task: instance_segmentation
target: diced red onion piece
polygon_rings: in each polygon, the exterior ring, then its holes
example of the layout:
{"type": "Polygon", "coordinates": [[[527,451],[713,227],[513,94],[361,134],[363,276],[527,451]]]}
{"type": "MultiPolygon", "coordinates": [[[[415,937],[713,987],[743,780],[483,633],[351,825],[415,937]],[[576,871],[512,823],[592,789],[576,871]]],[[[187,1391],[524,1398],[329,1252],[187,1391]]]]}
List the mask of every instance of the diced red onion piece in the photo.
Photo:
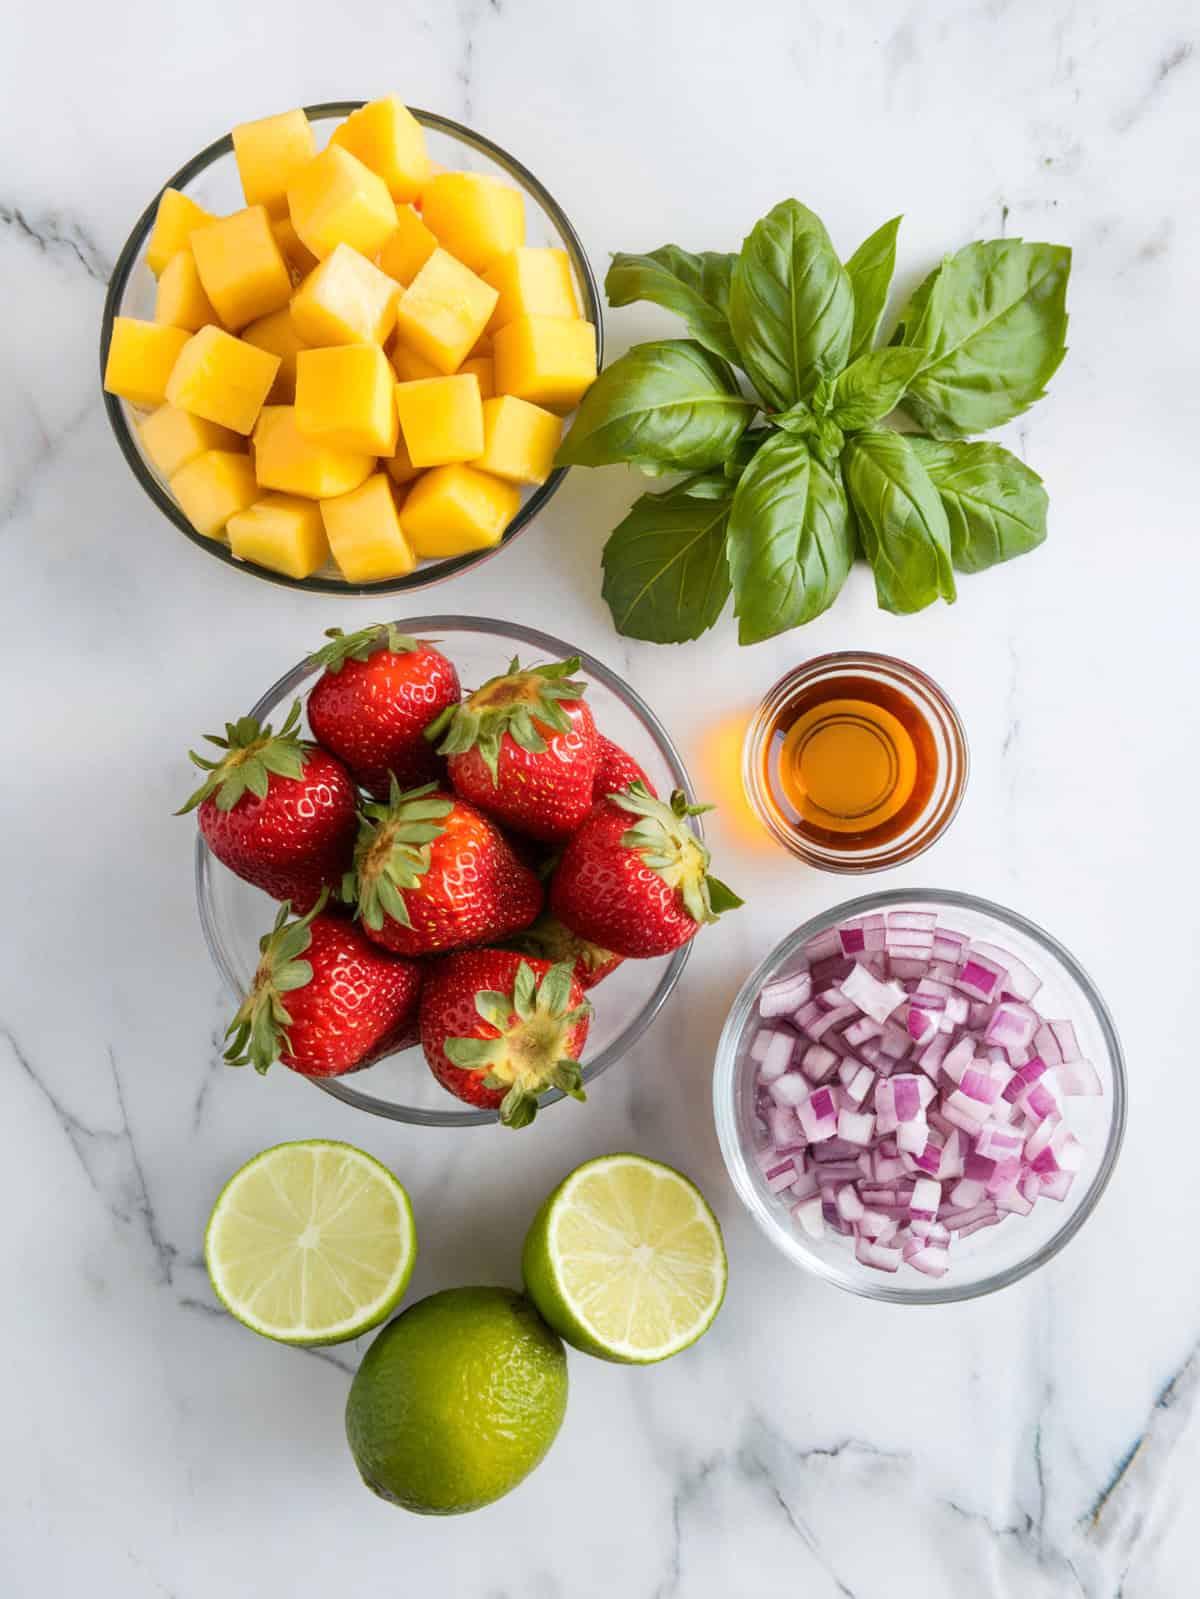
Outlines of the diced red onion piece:
{"type": "Polygon", "coordinates": [[[904,989],[896,982],[881,982],[870,974],[864,966],[856,964],[840,984],[840,990],[847,1000],[861,1012],[877,1023],[884,1024],[893,1012],[905,999],[904,989]]]}
{"type": "Polygon", "coordinates": [[[1103,1086],[1100,1077],[1093,1064],[1087,1060],[1080,1058],[1071,1062],[1065,1062],[1054,1069],[1054,1078],[1061,1093],[1066,1096],[1097,1096],[1103,1094],[1103,1086]]]}
{"type": "Polygon", "coordinates": [[[791,1206],[791,1214],[807,1234],[815,1240],[824,1237],[825,1227],[822,1201],[818,1195],[803,1200],[791,1206]]]}
{"type": "Polygon", "coordinates": [[[789,1072],[776,1079],[770,1084],[769,1093],[776,1105],[796,1107],[808,1097],[810,1091],[809,1084],[799,1072],[789,1072]]]}
{"type": "Polygon", "coordinates": [[[803,1054],[800,1061],[801,1069],[810,1082],[821,1083],[825,1081],[833,1074],[839,1059],[835,1052],[820,1044],[812,1044],[803,1054]]]}
{"type": "Polygon", "coordinates": [[[875,1125],[874,1114],[855,1112],[843,1109],[839,1112],[837,1122],[838,1137],[849,1143],[864,1147],[870,1144],[875,1125]]]}
{"type": "Polygon", "coordinates": [[[969,948],[960,959],[955,982],[957,987],[970,998],[986,1001],[990,1001],[998,995],[1004,970],[1002,966],[982,955],[972,955],[969,948]]]}
{"type": "Polygon", "coordinates": [[[835,1203],[840,1214],[845,1221],[853,1223],[861,1219],[864,1213],[865,1208],[856,1190],[852,1184],[846,1184],[838,1191],[835,1203]]]}
{"type": "Polygon", "coordinates": [[[759,1013],[765,1020],[793,1013],[810,998],[812,991],[811,972],[806,968],[785,978],[776,980],[766,985],[759,995],[759,1013]]]}
{"type": "Polygon", "coordinates": [[[890,1273],[897,1271],[903,1257],[901,1249],[883,1245],[861,1235],[856,1239],[855,1248],[856,1257],[860,1264],[890,1273]]]}
{"type": "Polygon", "coordinates": [[[1042,986],[1042,979],[1036,976],[1028,966],[1009,951],[983,941],[971,941],[970,949],[1002,966],[1005,972],[1004,991],[1022,1002],[1032,1000],[1042,986]]]}

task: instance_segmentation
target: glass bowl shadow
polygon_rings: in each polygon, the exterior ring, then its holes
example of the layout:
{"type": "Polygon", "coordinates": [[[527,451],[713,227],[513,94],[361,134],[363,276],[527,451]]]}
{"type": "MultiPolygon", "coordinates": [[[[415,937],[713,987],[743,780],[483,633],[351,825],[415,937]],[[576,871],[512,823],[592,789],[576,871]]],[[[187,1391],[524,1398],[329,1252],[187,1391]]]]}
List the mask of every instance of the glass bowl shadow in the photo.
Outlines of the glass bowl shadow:
{"type": "MultiPolygon", "coordinates": [[[[579,656],[588,682],[588,700],[599,728],[634,756],[662,795],[680,788],[692,803],[696,797],[682,758],[655,714],[633,689],[599,660],[565,641],[533,629],[480,617],[436,615],[402,618],[394,624],[404,633],[436,640],[457,667],[465,690],[504,670],[516,651],[533,651],[543,660],[579,656]]],[[[207,948],[235,1007],[251,984],[258,959],[258,939],[269,929],[277,907],[274,901],[227,870],[212,854],[197,829],[195,878],[199,915],[207,948]]],[[[636,1043],[663,1007],[687,964],[690,943],[659,959],[626,961],[590,994],[595,1009],[583,1062],[584,1084],[592,1083],[636,1043]]],[[[457,1101],[433,1079],[419,1048],[399,1052],[358,1073],[335,1079],[309,1079],[325,1092],[358,1109],[393,1120],[427,1126],[464,1127],[496,1122],[496,1112],[471,1108],[457,1101]]],[[[268,689],[249,712],[256,718],[279,720],[320,671],[304,659],[268,689]]],[[[556,1089],[540,1101],[546,1107],[563,1097],[556,1089]]],[[[702,838],[699,818],[689,823],[702,838]]]]}
{"type": "MultiPolygon", "coordinates": [[[[114,436],[134,476],[155,506],[193,544],[237,571],[280,586],[314,592],[344,595],[412,592],[439,583],[498,555],[531,523],[561,485],[567,468],[555,468],[543,484],[522,490],[522,505],[496,547],[454,557],[423,562],[409,575],[368,584],[353,584],[342,579],[331,565],[306,578],[297,579],[236,559],[226,544],[197,533],[169,492],[168,486],[142,450],[135,425],[139,414],[126,401],[105,392],[102,399],[114,436]]],[[[582,316],[596,329],[598,369],[603,358],[603,328],[599,291],[581,242],[565,212],[545,187],[522,163],[485,137],[440,114],[410,108],[425,129],[431,158],[444,168],[501,174],[521,188],[526,204],[527,243],[561,248],[568,256],[582,316]]],[[[100,367],[102,383],[115,316],[153,319],[156,281],[145,262],[145,251],[161,195],[160,190],[135,225],[118,258],[108,288],[101,322],[100,367]]],[[[163,184],[185,192],[208,209],[226,213],[245,206],[230,135],[225,135],[198,153],[163,184]]],[[[339,121],[365,103],[361,100],[323,102],[303,108],[320,135],[321,124],[339,121]]]]}
{"type": "Polygon", "coordinates": [[[988,900],[948,890],[916,889],[881,892],[851,900],[813,918],[785,938],[746,980],[731,1009],[718,1045],[713,1086],[715,1121],[723,1158],[738,1195],[762,1231],[790,1260],[821,1279],[864,1297],[896,1304],[950,1303],[980,1296],[1013,1284],[1053,1258],[1080,1230],[1092,1214],[1111,1177],[1123,1140],[1127,1110],[1127,1082],[1123,1054],[1111,1015],[1091,979],[1070,952],[1031,920],[988,900]],[[858,1263],[849,1239],[829,1231],[821,1241],[810,1239],[792,1218],[786,1205],[771,1194],[755,1159],[754,1065],[748,1050],[758,1024],[757,999],[763,985],[798,968],[806,941],[837,923],[855,916],[896,909],[931,910],[972,937],[1010,949],[1045,980],[1035,1003],[1048,1017],[1073,1020],[1084,1055],[1092,1061],[1103,1084],[1103,1096],[1071,1099],[1067,1121],[1084,1146],[1084,1164],[1064,1201],[1039,1200],[1029,1217],[1015,1215],[952,1245],[947,1276],[928,1279],[903,1263],[894,1277],[858,1263]]]}

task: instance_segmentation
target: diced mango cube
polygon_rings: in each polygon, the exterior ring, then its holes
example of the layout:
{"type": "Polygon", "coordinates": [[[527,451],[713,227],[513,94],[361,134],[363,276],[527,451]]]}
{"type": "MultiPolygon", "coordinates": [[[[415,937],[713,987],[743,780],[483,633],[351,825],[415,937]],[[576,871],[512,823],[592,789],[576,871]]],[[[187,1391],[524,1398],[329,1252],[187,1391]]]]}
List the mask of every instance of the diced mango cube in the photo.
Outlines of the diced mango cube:
{"type": "Polygon", "coordinates": [[[480,336],[496,304],[497,292],[443,248],[436,249],[398,300],[396,320],[397,340],[431,363],[442,374],[454,373],[480,336]]]}
{"type": "Polygon", "coordinates": [[[357,344],[305,350],[297,357],[296,426],[303,435],[337,448],[373,455],[391,456],[395,448],[398,428],[393,370],[379,345],[357,344]]]}
{"type": "Polygon", "coordinates": [[[368,343],[382,344],[393,329],[400,290],[396,282],[349,245],[339,244],[302,283],[291,301],[291,315],[298,334],[311,346],[368,343]]]}
{"type": "Polygon", "coordinates": [[[378,264],[381,269],[405,288],[439,245],[437,240],[411,206],[401,205],[397,209],[397,226],[379,251],[378,264]]]}
{"type": "Polygon", "coordinates": [[[520,507],[520,491],[514,486],[466,464],[444,465],[422,474],[409,491],[401,512],[401,524],[414,552],[422,558],[449,557],[496,545],[520,507]]]}
{"type": "Polygon", "coordinates": [[[497,331],[493,337],[494,373],[497,393],[513,395],[549,409],[564,412],[573,408],[596,377],[596,346],[593,325],[581,320],[549,316],[523,316],[497,331]]]}
{"type": "Polygon", "coordinates": [[[410,483],[421,474],[422,469],[415,466],[409,457],[402,432],[398,436],[395,450],[392,456],[381,462],[396,485],[403,486],[410,483]]]}
{"type": "Polygon", "coordinates": [[[139,433],[143,449],[162,477],[168,480],[198,456],[210,450],[236,451],[244,446],[244,440],[230,430],[168,404],[163,404],[140,425],[139,433]]]}
{"type": "Polygon", "coordinates": [[[359,486],[374,470],[376,460],[372,455],[339,450],[304,436],[296,426],[294,406],[265,406],[254,432],[254,462],[258,483],[263,487],[312,499],[320,499],[344,494],[359,486]]]}
{"type": "Polygon", "coordinates": [[[167,385],[166,398],[173,405],[245,435],[251,434],[280,366],[280,358],[212,325],[191,336],[176,362],[167,385]]]}
{"type": "Polygon", "coordinates": [[[275,216],[287,211],[286,189],[291,180],[317,154],[313,132],[303,109],[294,110],[236,125],[232,131],[233,147],[247,206],[263,205],[275,216]]]}
{"type": "Polygon", "coordinates": [[[444,375],[439,368],[402,344],[398,339],[393,339],[390,346],[391,361],[397,377],[402,382],[415,381],[444,375]]]}
{"type": "Polygon", "coordinates": [[[186,330],[159,323],[118,316],[114,318],[104,377],[104,388],[137,406],[155,408],[164,402],[169,378],[179,356],[191,337],[186,330]]]}
{"type": "Polygon", "coordinates": [[[482,271],[499,257],[518,248],[525,242],[524,200],[519,190],[495,176],[468,172],[447,172],[434,177],[421,191],[422,219],[446,250],[477,273],[482,271]]]}
{"type": "Polygon", "coordinates": [[[541,484],[550,474],[561,435],[562,423],[559,417],[548,411],[513,396],[505,395],[487,400],[483,405],[484,449],[473,464],[478,468],[511,482],[523,484],[541,484]]]}
{"type": "Polygon", "coordinates": [[[491,332],[484,331],[468,353],[468,359],[474,359],[486,356],[490,358],[493,354],[493,342],[491,332]]]}
{"type": "Polygon", "coordinates": [[[480,356],[466,359],[459,368],[459,375],[473,373],[476,377],[479,384],[481,399],[486,401],[495,394],[494,377],[494,364],[491,356],[480,356]]]}
{"type": "Polygon", "coordinates": [[[423,128],[397,95],[391,95],[367,104],[351,114],[331,135],[331,143],[347,150],[383,179],[395,201],[405,202],[414,199],[428,178],[429,165],[423,128]]]}
{"type": "Polygon", "coordinates": [[[484,447],[482,407],[478,380],[472,373],[401,383],[395,386],[395,402],[409,458],[417,468],[476,459],[484,447]]]}
{"type": "Polygon", "coordinates": [[[230,517],[226,529],[231,550],[235,556],[297,579],[306,577],[328,562],[330,551],[319,506],[311,500],[279,494],[269,494],[257,500],[249,508],[230,517]]]}
{"type": "Polygon", "coordinates": [[[191,249],[185,246],[165,267],[158,280],[155,305],[155,322],[194,332],[207,325],[220,322],[217,314],[203,288],[191,249]]]}
{"type": "Polygon", "coordinates": [[[494,331],[519,317],[537,315],[577,318],[580,313],[568,255],[562,249],[522,247],[495,259],[483,275],[485,280],[499,291],[499,299],[488,329],[494,331]]]}
{"type": "Polygon", "coordinates": [[[309,348],[296,332],[289,307],[284,308],[254,322],[242,330],[240,337],[243,341],[279,357],[280,363],[275,379],[267,399],[268,404],[290,404],[294,399],[296,375],[296,358],[300,351],[309,348]]]}
{"type": "Polygon", "coordinates": [[[306,275],[317,265],[317,259],[300,239],[289,216],[272,218],[271,228],[295,283],[306,275]]]}
{"type": "Polygon", "coordinates": [[[217,217],[200,206],[186,194],[172,188],[166,188],[160,198],[155,221],[146,246],[146,263],[155,276],[159,276],[175,255],[187,245],[191,233],[198,227],[215,221],[217,217]]]}
{"type": "Polygon", "coordinates": [[[319,260],[330,255],[338,243],[347,243],[369,258],[373,258],[396,227],[396,208],[384,181],[354,156],[337,144],[331,144],[290,180],[287,193],[289,213],[299,238],[319,260]]]}
{"type": "Polygon", "coordinates": [[[406,575],[415,568],[416,559],[401,527],[390,481],[385,473],[376,473],[355,490],[335,498],[322,499],[320,508],[333,557],[347,582],[368,583],[406,575]]]}
{"type": "Polygon", "coordinates": [[[291,275],[275,238],[265,206],[255,205],[194,230],[190,241],[202,285],[225,327],[235,330],[286,305],[292,292],[291,275]]]}
{"type": "Polygon", "coordinates": [[[184,513],[199,533],[211,538],[220,538],[230,517],[251,505],[260,493],[248,454],[218,450],[211,450],[197,457],[172,476],[168,485],[184,513]]]}

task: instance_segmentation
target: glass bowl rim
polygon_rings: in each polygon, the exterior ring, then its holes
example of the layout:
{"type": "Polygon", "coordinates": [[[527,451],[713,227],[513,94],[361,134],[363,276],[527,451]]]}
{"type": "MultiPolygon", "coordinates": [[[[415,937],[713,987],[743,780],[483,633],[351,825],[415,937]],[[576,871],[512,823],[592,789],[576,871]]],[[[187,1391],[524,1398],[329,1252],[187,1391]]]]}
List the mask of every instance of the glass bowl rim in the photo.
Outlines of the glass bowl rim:
{"type": "Polygon", "coordinates": [[[1071,1241],[1094,1211],[1111,1178],[1123,1142],[1127,1120],[1128,1086],[1124,1055],[1112,1016],[1095,983],[1074,955],[1045,929],[1025,916],[986,898],[956,890],[919,887],[885,890],[857,897],[813,916],[781,940],[746,979],[733,1002],[718,1041],[713,1078],[714,1119],[723,1160],[735,1191],[759,1228],[790,1261],[819,1278],[860,1297],[893,1304],[926,1305],[960,1302],[983,1296],[1017,1282],[1051,1260],[1071,1241]],[[947,906],[986,916],[1024,935],[1055,959],[1078,986],[1093,1013],[1109,1055],[1113,1082],[1106,1144],[1093,1178],[1075,1210],[1043,1245],[1017,1263],[971,1284],[955,1284],[949,1276],[934,1287],[912,1291],[882,1276],[879,1283],[859,1279],[794,1247],[778,1216],[770,1210],[752,1185],[747,1155],[738,1136],[735,1109],[737,1046],[763,984],[798,951],[805,941],[835,922],[890,906],[909,903],[947,906]]]}
{"type": "MultiPolygon", "coordinates": [[[[589,653],[553,635],[522,625],[482,616],[439,614],[398,619],[395,624],[401,631],[418,637],[437,630],[453,630],[528,644],[556,659],[579,656],[582,672],[595,678],[620,700],[646,728],[671,772],[673,782],[693,805],[697,800],[689,774],[676,745],[656,714],[629,683],[589,653]]],[[[417,1107],[401,1107],[354,1089],[349,1082],[357,1073],[341,1079],[306,1078],[313,1086],[355,1108],[387,1119],[414,1125],[462,1127],[499,1122],[495,1110],[423,1110],[417,1107]]],[[[584,1081],[588,1084],[616,1063],[638,1042],[662,1010],[680,978],[693,948],[691,939],[673,951],[653,993],[624,1029],[592,1060],[585,1062],[584,1081]]],[[[197,827],[194,858],[194,881],[199,918],[208,953],[231,998],[239,1004],[245,993],[226,959],[205,892],[210,862],[215,859],[197,827]]],[[[311,674],[307,656],[271,684],[247,714],[260,718],[311,674]]],[[[543,1109],[564,1097],[556,1088],[541,1097],[543,1109]]],[[[703,840],[703,820],[698,816],[687,819],[694,832],[703,840]]]]}
{"type": "MultiPolygon", "coordinates": [[[[196,546],[238,572],[293,590],[348,596],[413,593],[449,579],[500,554],[525,530],[559,489],[569,468],[557,466],[519,509],[497,546],[424,564],[406,577],[386,579],[372,584],[352,583],[315,575],[298,579],[236,559],[226,545],[196,532],[144,462],[119,398],[102,389],[113,324],[132,272],[140,260],[165,188],[183,188],[222,157],[233,153],[232,134],[226,133],[206,146],[169,177],[136,222],[117,259],[107,289],[101,319],[99,351],[102,402],[119,449],[144,492],[163,515],[196,546]]],[[[603,365],[604,333],[599,287],[583,244],[562,207],[528,168],[491,139],[439,113],[409,107],[414,117],[423,125],[452,138],[485,155],[510,174],[536,198],[564,242],[583,291],[585,317],[595,328],[598,371],[603,365]]],[[[306,116],[317,121],[344,117],[368,103],[362,100],[334,100],[303,106],[306,116]]]]}

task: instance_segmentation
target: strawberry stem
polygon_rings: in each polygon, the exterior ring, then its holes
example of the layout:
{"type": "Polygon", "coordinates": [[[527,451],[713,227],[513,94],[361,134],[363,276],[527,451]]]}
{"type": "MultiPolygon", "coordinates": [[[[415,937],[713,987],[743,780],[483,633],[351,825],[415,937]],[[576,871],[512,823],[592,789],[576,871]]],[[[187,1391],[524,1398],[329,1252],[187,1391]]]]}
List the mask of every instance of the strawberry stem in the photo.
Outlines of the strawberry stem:
{"type": "Polygon", "coordinates": [[[394,654],[410,653],[420,648],[420,641],[399,631],[394,623],[372,625],[348,634],[336,627],[326,629],[325,636],[333,642],[319,649],[310,656],[307,664],[312,667],[319,666],[333,675],[339,674],[348,659],[366,661],[372,654],[384,649],[394,654]]]}

